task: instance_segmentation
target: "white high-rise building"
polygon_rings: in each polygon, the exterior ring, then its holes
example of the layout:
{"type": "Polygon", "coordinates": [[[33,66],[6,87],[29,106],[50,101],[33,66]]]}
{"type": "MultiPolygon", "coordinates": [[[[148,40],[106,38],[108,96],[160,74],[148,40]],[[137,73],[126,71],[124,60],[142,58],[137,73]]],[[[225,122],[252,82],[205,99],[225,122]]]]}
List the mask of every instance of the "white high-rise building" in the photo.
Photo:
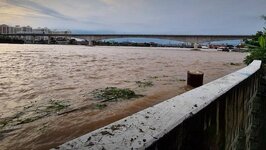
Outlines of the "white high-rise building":
{"type": "Polygon", "coordinates": [[[15,28],[7,25],[6,24],[2,24],[1,26],[0,24],[0,34],[15,34],[15,28]]]}
{"type": "Polygon", "coordinates": [[[33,29],[33,33],[38,34],[48,34],[52,32],[47,28],[46,27],[44,28],[40,28],[40,27],[36,29],[33,29]]]}
{"type": "MultiPolygon", "coordinates": [[[[55,30],[51,31],[49,28],[45,27],[46,28],[41,28],[33,29],[32,27],[28,26],[23,26],[17,25],[13,27],[5,24],[1,24],[3,25],[0,25],[0,34],[58,34],[56,35],[60,34],[60,36],[51,36],[55,39],[60,41],[64,41],[69,40],[69,37],[65,35],[70,34],[71,34],[71,31],[67,30],[55,30]]],[[[26,36],[21,35],[16,37],[19,38],[26,40],[24,41],[42,40],[49,40],[49,37],[47,36],[35,36],[35,37],[33,35],[27,36],[26,36]],[[33,37],[35,38],[34,40],[33,37]]]]}
{"type": "MultiPolygon", "coordinates": [[[[49,29],[45,27],[46,28],[40,28],[40,27],[36,29],[33,29],[32,33],[35,34],[50,34],[51,33],[50,29],[49,29]]],[[[37,36],[39,37],[35,37],[35,40],[48,40],[48,37],[42,36],[37,36]]]]}
{"type": "Polygon", "coordinates": [[[16,25],[15,28],[15,33],[21,33],[22,32],[22,28],[18,25],[16,25]]]}
{"type": "MultiPolygon", "coordinates": [[[[17,32],[23,34],[28,34],[32,33],[32,29],[33,31],[32,27],[28,26],[24,26],[23,28],[22,26],[20,32],[17,32]]],[[[33,40],[32,39],[32,36],[24,36],[24,40],[29,41],[33,40]]]]}
{"type": "Polygon", "coordinates": [[[7,34],[8,26],[4,24],[0,25],[0,34],[7,34]]]}

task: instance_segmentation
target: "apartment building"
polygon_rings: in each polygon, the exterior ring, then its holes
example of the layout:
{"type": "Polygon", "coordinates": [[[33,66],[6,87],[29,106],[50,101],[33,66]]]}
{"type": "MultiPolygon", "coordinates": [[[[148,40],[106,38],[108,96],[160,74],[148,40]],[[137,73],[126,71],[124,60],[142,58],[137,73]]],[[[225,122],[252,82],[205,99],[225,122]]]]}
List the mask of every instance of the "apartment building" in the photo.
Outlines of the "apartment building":
{"type": "Polygon", "coordinates": [[[15,33],[15,28],[7,25],[6,24],[2,24],[1,26],[0,24],[0,34],[15,34],[16,32],[15,33]]]}

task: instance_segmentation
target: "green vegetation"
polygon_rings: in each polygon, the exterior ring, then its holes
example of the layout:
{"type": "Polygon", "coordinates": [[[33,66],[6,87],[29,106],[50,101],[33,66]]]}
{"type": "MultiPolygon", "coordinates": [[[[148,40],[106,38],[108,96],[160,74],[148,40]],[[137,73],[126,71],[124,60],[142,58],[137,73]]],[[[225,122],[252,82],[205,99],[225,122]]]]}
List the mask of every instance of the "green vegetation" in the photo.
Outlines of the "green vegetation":
{"type": "Polygon", "coordinates": [[[19,112],[16,114],[10,117],[2,118],[0,120],[0,129],[3,128],[8,125],[11,126],[24,124],[32,122],[51,115],[56,112],[57,113],[62,110],[65,109],[70,106],[63,101],[50,100],[48,105],[46,106],[38,106],[37,108],[32,106],[34,105],[26,106],[25,106],[23,111],[19,112]]]}
{"type": "Polygon", "coordinates": [[[107,107],[107,104],[95,104],[95,108],[98,109],[103,109],[107,107]]]}
{"type": "Polygon", "coordinates": [[[92,92],[94,98],[101,100],[104,100],[101,102],[110,101],[116,101],[120,99],[129,99],[134,98],[139,96],[140,95],[136,95],[135,92],[129,89],[125,88],[124,89],[115,87],[108,87],[104,89],[97,89],[93,91],[92,92]]]}
{"type": "Polygon", "coordinates": [[[261,18],[266,21],[266,15],[262,15],[261,18]]]}
{"type": "Polygon", "coordinates": [[[77,45],[77,41],[74,39],[70,39],[69,42],[70,45],[77,45]]]}
{"type": "Polygon", "coordinates": [[[242,64],[240,63],[235,63],[231,62],[230,65],[236,66],[240,66],[242,64]]]}
{"type": "Polygon", "coordinates": [[[0,120],[0,129],[5,127],[6,126],[14,120],[15,120],[20,117],[24,114],[23,112],[19,112],[14,115],[10,117],[2,118],[0,120]]]}
{"type": "Polygon", "coordinates": [[[2,120],[0,120],[0,129],[6,126],[10,120],[4,119],[2,120]]]}
{"type": "Polygon", "coordinates": [[[17,120],[17,124],[16,125],[24,124],[32,122],[40,119],[48,115],[49,114],[45,114],[43,115],[38,115],[36,116],[23,119],[19,119],[17,120]]]}
{"type": "Polygon", "coordinates": [[[45,109],[55,111],[59,111],[66,108],[70,106],[70,105],[65,104],[63,101],[58,101],[50,100],[50,105],[46,107],[48,108],[45,109]]]}
{"type": "Polygon", "coordinates": [[[146,88],[144,87],[149,87],[153,86],[153,82],[151,81],[136,81],[136,83],[138,86],[139,87],[146,88]]]}
{"type": "Polygon", "coordinates": [[[157,76],[151,76],[148,78],[155,79],[160,78],[157,76]]]}
{"type": "MultiPolygon", "coordinates": [[[[250,64],[253,60],[260,60],[264,63],[266,63],[266,46],[265,48],[266,42],[266,33],[264,32],[260,37],[252,39],[252,43],[251,41],[249,45],[248,44],[250,52],[250,55],[247,56],[244,61],[246,64],[250,64]],[[258,44],[259,46],[256,45],[258,44]]],[[[250,42],[245,42],[248,43],[250,42]]]]}
{"type": "Polygon", "coordinates": [[[4,36],[1,36],[0,34],[0,43],[13,43],[22,44],[25,42],[23,40],[16,38],[12,38],[4,36]]]}
{"type": "MultiPolygon", "coordinates": [[[[264,31],[258,31],[254,37],[250,40],[246,40],[245,42],[248,47],[250,51],[250,55],[247,56],[244,61],[246,64],[250,64],[253,60],[261,60],[265,65],[266,61],[266,28],[264,28],[264,31]]],[[[262,17],[266,22],[266,16],[262,16],[262,17]]]]}

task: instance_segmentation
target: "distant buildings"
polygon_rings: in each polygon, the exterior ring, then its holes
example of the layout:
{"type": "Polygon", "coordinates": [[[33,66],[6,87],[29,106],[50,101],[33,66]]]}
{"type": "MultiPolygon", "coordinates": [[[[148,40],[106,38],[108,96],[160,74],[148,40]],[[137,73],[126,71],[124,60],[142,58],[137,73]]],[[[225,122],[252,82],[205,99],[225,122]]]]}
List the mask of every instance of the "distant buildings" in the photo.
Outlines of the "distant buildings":
{"type": "MultiPolygon", "coordinates": [[[[57,36],[55,37],[57,42],[59,43],[63,43],[61,44],[65,43],[61,41],[71,40],[70,39],[70,37],[62,36],[57,36]]],[[[62,31],[54,30],[50,32],[53,34],[63,34],[61,35],[71,34],[71,31],[67,30],[69,31],[62,31]]]]}
{"type": "Polygon", "coordinates": [[[28,26],[21,27],[18,25],[17,25],[14,27],[4,24],[0,25],[0,34],[9,34],[24,33],[32,33],[33,30],[32,27],[28,26]]]}
{"type": "MultiPolygon", "coordinates": [[[[51,30],[45,27],[46,28],[42,28],[38,27],[40,28],[33,29],[32,33],[37,34],[51,34],[52,33],[51,30]]],[[[40,36],[39,37],[35,37],[35,40],[39,41],[38,40],[40,41],[41,40],[48,40],[48,37],[40,36]]]]}
{"type": "Polygon", "coordinates": [[[33,29],[33,33],[38,34],[50,34],[51,32],[51,30],[45,27],[46,28],[42,28],[38,27],[40,28],[33,29]]]}
{"type": "Polygon", "coordinates": [[[28,26],[24,26],[16,25],[15,27],[4,24],[0,25],[0,34],[21,34],[25,33],[42,34],[69,34],[72,32],[68,30],[64,31],[53,30],[53,31],[46,27],[42,28],[38,27],[40,28],[33,29],[32,27],[28,26]]]}
{"type": "MultiPolygon", "coordinates": [[[[32,27],[28,26],[24,26],[16,25],[15,27],[4,24],[0,25],[0,34],[33,34],[71,34],[71,31],[61,31],[55,30],[53,31],[48,28],[45,27],[43,28],[38,27],[40,28],[33,29],[32,27]]],[[[41,36],[36,36],[34,39],[36,41],[47,41],[49,37],[41,36]]],[[[33,36],[23,36],[23,40],[28,41],[32,41],[33,39],[33,36]]],[[[58,39],[63,39],[64,37],[60,36],[62,37],[54,37],[55,39],[60,38],[58,39]]],[[[17,37],[20,38],[22,37],[17,37]]]]}
{"type": "Polygon", "coordinates": [[[1,24],[3,25],[0,25],[0,34],[14,34],[15,32],[15,28],[13,27],[11,27],[5,24],[1,24]]]}

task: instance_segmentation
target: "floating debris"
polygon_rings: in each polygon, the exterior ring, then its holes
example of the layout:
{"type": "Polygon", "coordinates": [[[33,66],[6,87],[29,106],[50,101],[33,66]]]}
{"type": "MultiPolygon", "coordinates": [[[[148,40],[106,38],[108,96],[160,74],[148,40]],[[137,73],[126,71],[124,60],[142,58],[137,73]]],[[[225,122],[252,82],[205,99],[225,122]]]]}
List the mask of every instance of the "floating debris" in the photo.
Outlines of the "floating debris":
{"type": "Polygon", "coordinates": [[[97,109],[103,109],[107,107],[107,104],[96,104],[93,106],[97,109]]]}
{"type": "Polygon", "coordinates": [[[187,80],[185,79],[177,79],[178,83],[179,81],[183,82],[187,80]]]}
{"type": "Polygon", "coordinates": [[[122,100],[127,99],[135,98],[141,96],[139,95],[138,95],[133,91],[129,89],[125,88],[121,89],[123,88],[112,87],[108,87],[104,89],[97,89],[93,91],[92,90],[93,97],[97,99],[102,100],[104,100],[100,102],[112,101],[116,101],[122,99],[122,100]]]}
{"type": "Polygon", "coordinates": [[[154,85],[152,81],[136,81],[136,83],[138,86],[139,87],[145,88],[146,87],[150,87],[154,85]]]}
{"type": "Polygon", "coordinates": [[[157,76],[148,76],[150,77],[148,78],[155,79],[160,78],[157,76]]]}
{"type": "Polygon", "coordinates": [[[239,66],[242,64],[240,63],[235,63],[231,62],[230,65],[239,66]]]}
{"type": "Polygon", "coordinates": [[[12,116],[4,118],[0,118],[0,129],[2,129],[8,126],[14,126],[28,123],[33,122],[37,120],[41,119],[47,116],[49,116],[55,113],[57,113],[57,114],[61,111],[69,107],[70,105],[67,104],[63,101],[50,100],[48,105],[44,106],[36,106],[32,105],[28,106],[24,106],[23,111],[19,112],[12,116]]]}
{"type": "Polygon", "coordinates": [[[59,111],[66,108],[70,106],[71,105],[66,104],[62,101],[60,101],[50,100],[50,105],[46,107],[48,108],[45,109],[53,111],[59,111]]]}

